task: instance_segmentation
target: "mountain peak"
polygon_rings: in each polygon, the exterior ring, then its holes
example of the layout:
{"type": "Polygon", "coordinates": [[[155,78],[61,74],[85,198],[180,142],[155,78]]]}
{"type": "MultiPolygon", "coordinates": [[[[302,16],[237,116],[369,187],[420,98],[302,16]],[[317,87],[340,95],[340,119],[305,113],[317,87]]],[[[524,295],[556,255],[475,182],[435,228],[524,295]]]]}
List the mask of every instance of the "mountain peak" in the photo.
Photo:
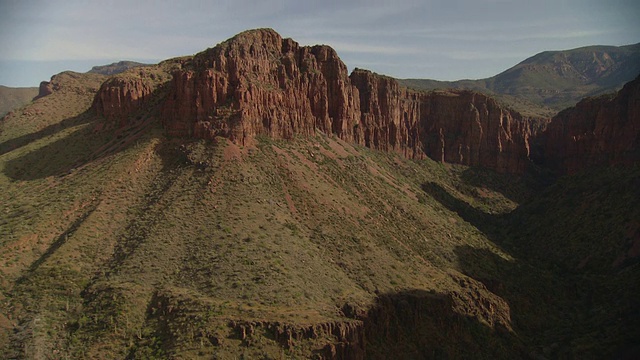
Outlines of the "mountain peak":
{"type": "MultiPolygon", "coordinates": [[[[300,46],[291,39],[284,39],[272,29],[257,29],[244,32],[179,64],[172,70],[142,71],[105,82],[94,102],[94,111],[106,118],[106,128],[125,127],[136,123],[141,117],[140,111],[149,112],[148,104],[154,104],[153,113],[163,120],[163,127],[168,135],[187,138],[212,139],[221,136],[238,145],[251,145],[259,135],[281,140],[312,136],[318,131],[335,136],[345,141],[384,151],[396,152],[413,159],[430,157],[439,161],[491,168],[500,172],[523,174],[531,164],[531,142],[549,120],[538,120],[524,117],[516,111],[506,109],[489,96],[469,90],[431,93],[416,92],[401,86],[395,79],[357,68],[349,76],[346,66],[330,46],[300,46]]],[[[576,71],[574,67],[562,65],[561,71],[576,71]]]]}
{"type": "Polygon", "coordinates": [[[385,151],[396,152],[410,158],[432,157],[442,161],[490,167],[499,171],[521,173],[527,168],[529,126],[519,114],[503,109],[486,96],[468,92],[452,94],[427,94],[414,92],[400,86],[395,79],[359,69],[350,74],[334,49],[326,45],[300,46],[293,39],[284,39],[272,29],[259,29],[243,32],[216,46],[195,55],[192,60],[186,60],[170,73],[172,79],[161,87],[157,84],[158,75],[148,71],[106,82],[95,98],[94,111],[106,118],[107,127],[122,127],[135,123],[139,117],[136,112],[145,108],[145,104],[158,103],[154,110],[163,121],[164,130],[171,136],[212,139],[222,136],[239,145],[252,144],[259,135],[279,139],[313,135],[318,131],[335,136],[345,141],[385,151]],[[470,139],[472,123],[480,123],[485,139],[470,139]],[[447,122],[447,112],[455,112],[462,121],[454,123],[447,122]],[[164,89],[160,99],[151,101],[160,88],[164,89]],[[462,143],[472,143],[461,150],[462,143]],[[499,151],[494,145],[500,143],[499,151]]]}
{"type": "Polygon", "coordinates": [[[275,39],[282,39],[281,35],[272,28],[258,28],[246,30],[237,34],[224,42],[267,42],[272,41],[275,39]]]}

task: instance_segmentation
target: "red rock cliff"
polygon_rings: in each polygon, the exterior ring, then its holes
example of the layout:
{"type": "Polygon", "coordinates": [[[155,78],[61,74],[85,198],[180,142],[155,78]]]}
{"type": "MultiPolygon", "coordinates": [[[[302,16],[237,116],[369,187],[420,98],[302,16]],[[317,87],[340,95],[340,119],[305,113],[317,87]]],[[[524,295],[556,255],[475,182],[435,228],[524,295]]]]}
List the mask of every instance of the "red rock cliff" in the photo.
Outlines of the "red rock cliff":
{"type": "Polygon", "coordinates": [[[541,140],[544,151],[544,157],[542,163],[561,173],[572,174],[592,166],[629,165],[640,164],[640,76],[633,81],[625,85],[615,96],[611,95],[585,99],[579,102],[576,106],[563,111],[553,118],[546,130],[541,136],[541,140]]]}
{"type": "Polygon", "coordinates": [[[485,95],[468,91],[452,91],[427,94],[423,99],[424,119],[423,144],[426,152],[431,158],[441,161],[488,168],[505,173],[523,173],[528,169],[530,151],[529,140],[534,132],[535,121],[523,118],[519,113],[507,110],[499,106],[495,100],[485,95]]]}
{"type": "Polygon", "coordinates": [[[365,145],[374,148],[399,151],[409,157],[416,158],[428,156],[438,161],[485,167],[501,172],[516,173],[523,173],[529,165],[529,140],[535,129],[536,122],[523,118],[520,114],[501,108],[493,99],[481,94],[468,91],[456,91],[423,93],[415,92],[399,86],[397,81],[391,78],[380,76],[364,70],[355,70],[351,76],[352,83],[360,90],[361,124],[365,145]]]}
{"type": "Polygon", "coordinates": [[[294,136],[310,136],[318,130],[335,135],[347,141],[386,151],[398,152],[409,158],[431,157],[437,160],[491,168],[501,172],[522,173],[528,166],[531,122],[514,113],[501,108],[495,101],[483,95],[466,91],[423,93],[402,88],[396,80],[363,70],[355,70],[349,77],[346,66],[329,46],[302,47],[290,39],[284,39],[272,29],[258,29],[244,32],[191,58],[173,60],[171,69],[167,65],[124,73],[104,83],[94,102],[94,110],[111,124],[126,126],[135,112],[154,98],[159,102],[159,116],[168,135],[203,138],[226,137],[239,144],[246,144],[259,135],[288,139],[294,136]],[[152,77],[163,72],[172,74],[172,79],[162,82],[163,76],[152,77]],[[151,96],[159,88],[167,89],[151,96]]]}
{"type": "Polygon", "coordinates": [[[140,68],[127,71],[112,77],[103,83],[95,97],[92,107],[93,111],[98,115],[104,117],[108,128],[125,126],[132,122],[135,115],[143,106],[151,102],[154,97],[154,93],[165,83],[169,80],[170,76],[167,71],[172,67],[176,65],[176,61],[168,61],[155,67],[140,68]]]}
{"type": "Polygon", "coordinates": [[[261,29],[244,32],[231,39],[195,56],[192,62],[173,74],[173,79],[169,87],[169,93],[162,107],[163,122],[168,134],[176,136],[190,136],[209,138],[219,135],[225,136],[238,143],[246,143],[258,135],[266,135],[275,138],[290,138],[296,135],[311,135],[318,129],[348,139],[353,137],[353,129],[359,119],[358,93],[349,83],[347,69],[334,50],[326,46],[301,47],[291,39],[282,39],[274,30],[261,29]]]}
{"type": "Polygon", "coordinates": [[[358,89],[361,114],[361,120],[354,135],[353,141],[369,147],[385,151],[396,151],[410,158],[422,158],[426,156],[421,142],[420,131],[423,127],[421,114],[422,94],[410,91],[400,86],[395,79],[375,74],[369,71],[356,69],[352,72],[350,79],[353,85],[358,89]]]}

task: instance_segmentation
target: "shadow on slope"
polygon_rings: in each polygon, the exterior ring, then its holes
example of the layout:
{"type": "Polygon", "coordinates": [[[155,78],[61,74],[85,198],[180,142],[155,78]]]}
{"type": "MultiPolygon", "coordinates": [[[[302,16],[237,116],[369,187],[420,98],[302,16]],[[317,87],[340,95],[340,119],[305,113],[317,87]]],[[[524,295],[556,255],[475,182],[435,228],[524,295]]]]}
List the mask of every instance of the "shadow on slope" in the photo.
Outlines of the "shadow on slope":
{"type": "Polygon", "coordinates": [[[464,358],[487,359],[504,359],[521,358],[525,356],[524,347],[516,335],[497,323],[493,328],[473,317],[461,314],[454,310],[455,305],[451,294],[442,294],[420,290],[408,290],[378,296],[373,307],[368,312],[367,317],[364,321],[366,344],[366,359],[453,359],[464,358]]]}
{"type": "Polygon", "coordinates": [[[510,306],[514,330],[519,335],[529,348],[528,352],[533,358],[564,359],[576,358],[585,359],[600,359],[604,358],[625,359],[637,358],[638,350],[634,345],[638,335],[638,325],[639,314],[628,298],[638,291],[638,285],[633,273],[623,274],[607,279],[582,276],[563,275],[540,269],[533,264],[521,259],[514,262],[507,261],[487,249],[478,249],[463,245],[455,250],[462,273],[483,283],[492,292],[506,300],[510,306]],[[634,354],[631,358],[626,354],[634,354]]]}
{"type": "Polygon", "coordinates": [[[51,176],[63,176],[90,162],[123,150],[135,143],[155,123],[154,117],[150,115],[137,121],[128,127],[112,131],[102,131],[96,132],[90,124],[101,120],[88,110],[82,114],[65,120],[59,123],[48,127],[39,132],[23,136],[14,140],[10,140],[0,145],[3,153],[27,146],[48,136],[55,136],[72,128],[78,127],[69,134],[31,151],[17,158],[7,161],[4,168],[5,175],[15,180],[31,180],[45,178],[51,176]]]}
{"type": "Polygon", "coordinates": [[[26,147],[35,142],[49,136],[60,136],[59,134],[67,130],[73,132],[36,149],[32,150],[21,156],[7,161],[3,170],[5,175],[15,180],[31,180],[67,174],[74,168],[88,160],[88,155],[98,148],[105,142],[103,135],[93,134],[87,126],[81,127],[93,120],[90,115],[85,112],[79,116],[65,120],[58,124],[49,126],[41,131],[8,141],[3,144],[3,152],[8,152],[19,148],[26,147]],[[80,127],[74,130],[69,130],[75,127],[80,127]]]}
{"type": "Polygon", "coordinates": [[[66,119],[56,124],[50,125],[39,131],[8,140],[0,144],[0,155],[3,155],[7,153],[23,147],[29,144],[49,136],[54,135],[69,128],[85,124],[92,121],[92,117],[86,112],[77,116],[66,119]]]}
{"type": "Polygon", "coordinates": [[[469,167],[460,173],[460,179],[467,185],[479,188],[487,188],[493,191],[501,194],[506,198],[518,204],[522,204],[529,199],[535,194],[551,184],[554,180],[552,176],[540,169],[533,169],[526,174],[521,176],[509,174],[498,174],[491,170],[477,167],[469,167]]]}
{"type": "Polygon", "coordinates": [[[438,183],[425,183],[422,189],[443,205],[483,232],[488,238],[517,260],[509,261],[488,249],[479,249],[469,246],[460,246],[455,249],[460,270],[467,275],[485,284],[487,288],[507,301],[510,305],[515,331],[524,338],[533,353],[552,358],[624,358],[627,353],[635,351],[632,345],[638,334],[639,315],[632,299],[640,286],[637,275],[639,265],[633,251],[635,222],[638,212],[637,199],[638,169],[605,169],[562,179],[522,204],[513,212],[503,215],[487,214],[453,195],[438,183]]]}
{"type": "Polygon", "coordinates": [[[498,237],[498,229],[501,222],[501,217],[496,215],[489,214],[475,208],[464,201],[452,195],[440,184],[433,182],[429,182],[422,185],[422,190],[448,209],[458,214],[464,220],[468,222],[481,231],[488,237],[497,244],[496,238],[498,237]]]}

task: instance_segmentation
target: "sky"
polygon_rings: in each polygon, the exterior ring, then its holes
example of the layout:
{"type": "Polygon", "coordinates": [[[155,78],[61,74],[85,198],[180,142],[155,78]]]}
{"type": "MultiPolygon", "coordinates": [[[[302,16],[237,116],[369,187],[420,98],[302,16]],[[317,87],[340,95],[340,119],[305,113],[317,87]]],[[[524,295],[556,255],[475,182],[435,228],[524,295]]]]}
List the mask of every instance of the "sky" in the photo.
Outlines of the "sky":
{"type": "Polygon", "coordinates": [[[155,63],[165,59],[197,53],[247,29],[269,27],[303,45],[325,44],[332,46],[350,69],[357,67],[398,78],[425,78],[441,80],[475,79],[493,76],[542,51],[568,49],[591,45],[628,45],[640,42],[640,1],[634,0],[399,0],[377,1],[328,0],[318,1],[292,0],[233,1],[159,0],[0,0],[0,85],[17,87],[34,86],[65,70],[84,72],[94,66],[125,60],[155,63]]]}

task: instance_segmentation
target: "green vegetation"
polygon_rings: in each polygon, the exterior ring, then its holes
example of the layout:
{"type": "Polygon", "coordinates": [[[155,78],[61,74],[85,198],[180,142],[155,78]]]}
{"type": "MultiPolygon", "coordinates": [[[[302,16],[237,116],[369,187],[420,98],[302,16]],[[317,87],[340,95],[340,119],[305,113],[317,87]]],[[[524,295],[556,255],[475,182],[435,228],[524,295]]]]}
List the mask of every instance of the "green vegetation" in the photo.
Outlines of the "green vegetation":
{"type": "Polygon", "coordinates": [[[564,51],[548,51],[536,55],[495,76],[486,79],[445,82],[425,79],[413,79],[399,80],[403,85],[418,89],[428,90],[449,88],[466,89],[482,92],[494,97],[504,105],[517,111],[526,116],[547,118],[568,107],[574,106],[577,102],[585,97],[594,96],[617,91],[626,83],[636,78],[640,73],[640,43],[621,47],[607,46],[593,46],[564,51]]]}
{"type": "Polygon", "coordinates": [[[17,109],[29,103],[32,99],[38,95],[38,88],[34,87],[22,88],[13,88],[0,85],[0,118],[12,110],[17,109]]]}
{"type": "Polygon", "coordinates": [[[158,124],[122,130],[117,138],[107,131],[94,131],[101,120],[87,110],[101,76],[67,74],[69,81],[87,82],[91,90],[56,93],[38,100],[0,123],[0,351],[10,358],[295,358],[321,357],[334,352],[354,356],[367,347],[367,357],[432,358],[519,358],[533,356],[569,358],[610,357],[638,338],[638,320],[631,295],[638,293],[638,263],[632,251],[638,242],[638,169],[603,170],[564,178],[545,188],[539,179],[501,175],[486,170],[404,158],[345,143],[325,134],[285,141],[259,137],[255,146],[240,147],[221,137],[213,141],[166,138],[158,124]],[[28,117],[29,109],[47,108],[47,116],[28,117]]]}

